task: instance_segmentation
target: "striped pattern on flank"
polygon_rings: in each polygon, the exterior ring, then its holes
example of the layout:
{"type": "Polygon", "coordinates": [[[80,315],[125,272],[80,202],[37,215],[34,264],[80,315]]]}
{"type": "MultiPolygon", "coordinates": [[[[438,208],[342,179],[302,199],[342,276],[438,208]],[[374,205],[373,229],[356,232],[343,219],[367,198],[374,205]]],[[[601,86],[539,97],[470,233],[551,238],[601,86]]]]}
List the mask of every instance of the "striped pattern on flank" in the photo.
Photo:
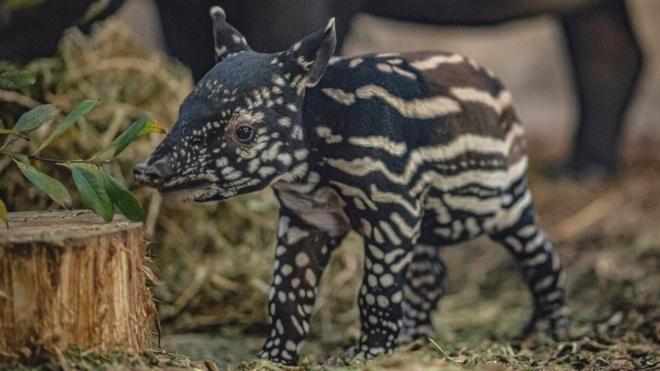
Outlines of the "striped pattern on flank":
{"type": "MultiPolygon", "coordinates": [[[[464,134],[448,144],[436,146],[423,147],[411,152],[403,172],[399,174],[392,172],[382,161],[368,157],[357,158],[352,160],[336,159],[328,159],[328,164],[342,171],[355,176],[364,176],[375,171],[379,171],[391,181],[397,184],[408,184],[417,171],[420,164],[433,161],[450,160],[468,151],[488,153],[501,153],[505,158],[514,140],[523,134],[523,129],[521,125],[514,125],[504,140],[492,137],[480,136],[472,134],[464,134]]],[[[502,172],[502,169],[497,170],[471,170],[483,173],[496,172],[502,172]]]]}

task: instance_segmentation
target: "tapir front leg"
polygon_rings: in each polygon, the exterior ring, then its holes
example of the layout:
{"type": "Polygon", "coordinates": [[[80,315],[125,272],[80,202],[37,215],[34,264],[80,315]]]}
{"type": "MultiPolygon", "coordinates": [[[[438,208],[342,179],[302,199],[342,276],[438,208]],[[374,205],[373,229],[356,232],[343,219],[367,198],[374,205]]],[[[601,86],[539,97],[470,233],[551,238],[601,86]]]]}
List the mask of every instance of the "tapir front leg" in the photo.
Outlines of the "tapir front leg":
{"type": "Polygon", "coordinates": [[[317,289],[322,273],[328,262],[332,251],[339,245],[343,237],[332,237],[326,232],[304,222],[298,215],[283,207],[280,214],[273,282],[269,294],[269,303],[268,310],[270,331],[266,342],[259,354],[261,358],[266,358],[274,362],[290,365],[297,363],[300,349],[309,330],[311,313],[314,306],[317,289]]]}

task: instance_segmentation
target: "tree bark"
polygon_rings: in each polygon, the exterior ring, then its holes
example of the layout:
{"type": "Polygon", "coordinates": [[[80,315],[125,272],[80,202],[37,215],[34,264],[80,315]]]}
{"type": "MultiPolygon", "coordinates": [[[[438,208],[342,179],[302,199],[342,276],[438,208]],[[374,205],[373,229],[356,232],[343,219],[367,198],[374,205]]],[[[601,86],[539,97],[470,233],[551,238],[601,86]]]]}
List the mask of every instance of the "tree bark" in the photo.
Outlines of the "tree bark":
{"type": "Polygon", "coordinates": [[[0,360],[29,359],[44,354],[62,351],[71,347],[101,353],[117,350],[129,353],[141,352],[152,346],[157,315],[153,300],[145,281],[147,271],[144,266],[147,242],[144,237],[142,224],[130,222],[117,214],[112,223],[104,224],[101,219],[88,211],[57,211],[53,212],[18,212],[9,214],[9,230],[0,225],[0,360]]]}

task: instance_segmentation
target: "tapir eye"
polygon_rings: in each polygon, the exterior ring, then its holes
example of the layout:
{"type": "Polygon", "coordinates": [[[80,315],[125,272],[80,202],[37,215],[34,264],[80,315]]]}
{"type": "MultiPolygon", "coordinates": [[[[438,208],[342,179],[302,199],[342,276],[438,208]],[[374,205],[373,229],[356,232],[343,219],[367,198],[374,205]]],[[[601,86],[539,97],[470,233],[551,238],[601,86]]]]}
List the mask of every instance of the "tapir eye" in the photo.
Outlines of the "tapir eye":
{"type": "Polygon", "coordinates": [[[242,143],[247,143],[249,142],[253,139],[254,135],[254,129],[251,127],[247,125],[240,125],[235,128],[234,136],[236,140],[242,143]]]}

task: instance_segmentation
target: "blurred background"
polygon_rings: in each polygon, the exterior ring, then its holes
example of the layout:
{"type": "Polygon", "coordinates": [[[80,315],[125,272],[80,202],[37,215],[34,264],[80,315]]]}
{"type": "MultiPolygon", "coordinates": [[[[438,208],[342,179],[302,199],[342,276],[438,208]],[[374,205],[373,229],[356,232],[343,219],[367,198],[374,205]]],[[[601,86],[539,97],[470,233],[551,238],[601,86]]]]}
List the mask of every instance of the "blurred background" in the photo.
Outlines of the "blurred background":
{"type": "MultiPolygon", "coordinates": [[[[660,361],[660,152],[660,2],[640,0],[620,1],[561,0],[535,10],[526,1],[499,1],[494,9],[480,1],[445,2],[448,10],[470,7],[466,13],[443,13],[438,22],[417,18],[425,0],[414,1],[402,11],[388,1],[375,5],[311,2],[282,9],[283,2],[259,1],[247,7],[224,2],[231,23],[232,9],[254,50],[274,51],[324,25],[330,15],[341,17],[339,30],[345,37],[340,54],[347,55],[378,51],[445,50],[466,54],[494,71],[511,91],[530,140],[531,183],[543,224],[557,244],[568,274],[568,294],[575,321],[572,342],[559,344],[537,339],[523,342],[515,339],[532,307],[515,265],[506,253],[485,238],[442,252],[449,268],[447,291],[435,319],[440,350],[432,345],[406,349],[376,368],[471,366],[494,363],[512,367],[559,367],[628,369],[657,366],[660,361]],[[636,42],[630,54],[616,32],[617,22],[629,23],[636,42]],[[576,68],[575,55],[592,52],[596,56],[576,68]],[[574,138],[579,126],[583,128],[582,138],[574,138]]],[[[66,112],[81,99],[96,98],[102,102],[67,139],[58,141],[47,155],[58,158],[76,158],[102,147],[144,110],[166,128],[175,121],[178,105],[211,62],[210,25],[185,18],[198,7],[193,17],[207,17],[208,1],[179,2],[142,0],[102,1],[70,8],[57,2],[46,10],[11,10],[9,0],[0,9],[0,67],[0,71],[19,66],[37,72],[37,84],[20,92],[0,91],[0,116],[7,124],[31,106],[50,101],[66,112]],[[163,24],[181,24],[163,34],[163,24]]],[[[250,362],[266,332],[266,300],[274,251],[276,206],[269,190],[218,205],[162,204],[159,196],[148,189],[134,189],[149,212],[145,224],[152,243],[154,285],[163,327],[162,348],[198,359],[214,359],[222,365],[250,362]]],[[[358,335],[356,292],[361,279],[361,248],[358,236],[351,235],[334,257],[319,294],[311,341],[305,348],[307,366],[325,361],[358,335]]],[[[31,187],[7,161],[0,160],[0,194],[11,210],[46,209],[54,205],[31,187]]],[[[152,151],[159,139],[153,138],[130,147],[112,171],[129,185],[132,166],[152,151]]],[[[259,364],[243,363],[248,370],[259,364]]]]}

